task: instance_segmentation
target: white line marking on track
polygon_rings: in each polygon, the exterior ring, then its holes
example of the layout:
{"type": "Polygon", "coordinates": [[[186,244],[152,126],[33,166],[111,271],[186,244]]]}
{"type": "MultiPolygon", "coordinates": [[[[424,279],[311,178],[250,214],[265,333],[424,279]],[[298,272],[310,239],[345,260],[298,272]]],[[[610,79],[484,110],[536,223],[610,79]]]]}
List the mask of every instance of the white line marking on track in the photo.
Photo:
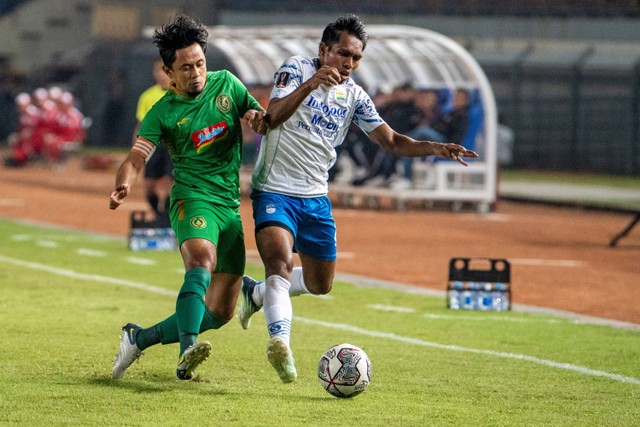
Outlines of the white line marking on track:
{"type": "Polygon", "coordinates": [[[566,267],[582,267],[586,265],[586,262],[577,260],[557,260],[535,259],[520,259],[516,258],[514,259],[509,259],[510,263],[514,265],[541,266],[566,267]]]}
{"type": "Polygon", "coordinates": [[[25,205],[25,203],[24,199],[16,199],[4,198],[0,198],[0,207],[20,207],[25,205]]]}
{"type": "Polygon", "coordinates": [[[486,214],[461,216],[460,219],[470,221],[482,221],[503,222],[509,222],[513,219],[511,215],[495,213],[488,213],[486,214]]]}
{"type": "Polygon", "coordinates": [[[356,258],[356,254],[353,252],[338,252],[337,257],[339,259],[352,259],[356,258]]]}
{"type": "MultiPolygon", "coordinates": [[[[527,361],[545,366],[574,371],[581,374],[605,378],[620,382],[640,385],[640,379],[625,376],[592,369],[568,363],[561,363],[522,354],[476,349],[459,346],[436,343],[389,333],[368,330],[344,324],[334,323],[294,316],[294,320],[308,324],[346,331],[376,338],[381,338],[416,345],[444,350],[465,352],[510,359],[527,361]]],[[[108,277],[99,275],[79,273],[72,270],[53,267],[43,264],[25,261],[0,255],[0,262],[50,273],[79,280],[84,280],[93,284],[100,282],[124,286],[164,295],[176,297],[176,292],[142,283],[108,277]]]]}

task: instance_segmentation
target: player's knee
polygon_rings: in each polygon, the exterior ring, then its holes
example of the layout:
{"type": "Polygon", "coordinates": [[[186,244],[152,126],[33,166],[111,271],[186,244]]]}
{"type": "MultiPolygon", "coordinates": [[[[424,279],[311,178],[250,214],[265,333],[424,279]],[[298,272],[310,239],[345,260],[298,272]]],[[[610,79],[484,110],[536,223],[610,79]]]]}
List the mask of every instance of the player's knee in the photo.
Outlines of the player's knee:
{"type": "Polygon", "coordinates": [[[307,281],[305,278],[305,284],[310,293],[314,295],[325,295],[329,293],[332,289],[332,280],[313,280],[307,281]]]}
{"type": "Polygon", "coordinates": [[[293,260],[287,260],[274,258],[274,259],[265,260],[265,268],[267,277],[274,275],[280,276],[284,278],[290,279],[293,268],[293,260]]]}

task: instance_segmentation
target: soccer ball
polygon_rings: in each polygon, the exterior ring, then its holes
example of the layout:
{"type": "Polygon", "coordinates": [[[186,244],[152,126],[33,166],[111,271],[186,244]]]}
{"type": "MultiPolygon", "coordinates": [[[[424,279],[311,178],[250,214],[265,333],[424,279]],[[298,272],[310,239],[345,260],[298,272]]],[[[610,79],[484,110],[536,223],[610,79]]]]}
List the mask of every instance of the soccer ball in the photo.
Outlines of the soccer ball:
{"type": "Polygon", "coordinates": [[[325,351],[318,363],[318,377],[321,384],[331,395],[341,398],[351,398],[365,391],[371,380],[371,374],[372,368],[370,360],[364,351],[358,347],[347,343],[343,343],[334,346],[325,351]]]}

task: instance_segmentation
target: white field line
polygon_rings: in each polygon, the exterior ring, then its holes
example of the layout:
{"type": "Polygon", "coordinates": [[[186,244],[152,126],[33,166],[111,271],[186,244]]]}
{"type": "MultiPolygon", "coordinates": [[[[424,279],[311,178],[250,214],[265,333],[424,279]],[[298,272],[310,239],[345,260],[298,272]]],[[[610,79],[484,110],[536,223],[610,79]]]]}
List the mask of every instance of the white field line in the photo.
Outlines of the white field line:
{"type": "Polygon", "coordinates": [[[52,248],[56,248],[60,245],[58,243],[54,241],[44,240],[38,240],[37,242],[36,240],[36,245],[41,247],[52,248]]]}
{"type": "Polygon", "coordinates": [[[138,282],[114,278],[98,275],[81,273],[71,270],[53,267],[44,264],[25,261],[7,257],[0,255],[0,262],[3,262],[25,268],[47,272],[53,274],[78,280],[83,280],[91,282],[99,282],[123,286],[174,297],[178,294],[174,291],[138,282]]]}
{"type": "Polygon", "coordinates": [[[142,258],[136,257],[127,257],[126,260],[130,263],[140,265],[151,266],[156,265],[156,261],[151,259],[142,258]]]}
{"type": "Polygon", "coordinates": [[[355,333],[376,338],[382,338],[410,344],[446,350],[472,353],[504,358],[527,361],[546,366],[568,370],[577,372],[582,374],[606,378],[621,382],[640,385],[640,380],[632,377],[628,377],[620,375],[592,369],[568,363],[561,363],[522,354],[501,352],[489,350],[476,349],[454,345],[449,345],[420,340],[415,338],[401,336],[397,334],[372,331],[344,324],[331,323],[317,320],[294,316],[294,320],[309,324],[355,333]]]}
{"type": "Polygon", "coordinates": [[[414,313],[415,309],[409,307],[395,306],[387,305],[373,304],[371,305],[367,305],[367,307],[375,310],[387,312],[408,313],[414,313]]]}
{"type": "MultiPolygon", "coordinates": [[[[563,310],[553,309],[522,304],[514,303],[512,306],[512,311],[557,317],[568,319],[578,324],[584,324],[599,325],[626,329],[640,331],[640,324],[610,319],[585,315],[563,310]]],[[[356,286],[368,288],[378,288],[389,289],[410,294],[415,294],[432,296],[438,298],[446,298],[446,290],[437,290],[423,287],[413,284],[402,284],[395,282],[356,275],[343,273],[336,273],[336,280],[350,283],[356,286]]]]}
{"type": "MultiPolygon", "coordinates": [[[[344,324],[332,323],[302,317],[294,316],[294,320],[309,324],[356,333],[367,336],[387,339],[404,343],[446,350],[472,353],[504,358],[527,361],[545,366],[574,371],[581,374],[605,378],[620,382],[640,385],[640,379],[620,375],[592,369],[573,364],[556,362],[527,355],[469,348],[460,346],[436,343],[398,335],[391,333],[372,331],[344,324]]],[[[43,264],[25,261],[0,255],[0,262],[50,273],[79,280],[84,280],[92,283],[99,282],[130,287],[154,293],[175,297],[177,292],[141,283],[98,275],[79,273],[72,270],[57,268],[43,264]]]]}
{"type": "Polygon", "coordinates": [[[94,257],[103,257],[107,256],[107,252],[100,250],[96,250],[84,248],[78,248],[76,252],[79,255],[94,257]]]}
{"type": "MultiPolygon", "coordinates": [[[[506,317],[500,316],[468,316],[460,315],[462,316],[450,315],[442,315],[426,313],[422,316],[429,319],[440,320],[454,320],[477,321],[491,321],[518,322],[522,322],[526,323],[535,321],[536,322],[540,322],[540,319],[533,320],[533,318],[506,317]]],[[[544,323],[559,323],[559,320],[554,319],[544,320],[544,323]]]]}

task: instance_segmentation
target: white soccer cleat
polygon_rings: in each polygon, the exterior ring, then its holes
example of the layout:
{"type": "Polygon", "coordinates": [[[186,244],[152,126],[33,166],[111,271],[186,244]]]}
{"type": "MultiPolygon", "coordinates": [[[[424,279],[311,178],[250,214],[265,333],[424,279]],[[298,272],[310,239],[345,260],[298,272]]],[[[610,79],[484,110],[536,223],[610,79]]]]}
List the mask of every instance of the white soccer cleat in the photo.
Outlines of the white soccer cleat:
{"type": "Polygon", "coordinates": [[[182,380],[189,380],[193,378],[195,369],[209,357],[212,347],[210,342],[206,341],[202,341],[195,344],[186,349],[180,358],[178,364],[176,371],[176,376],[182,380]]]}
{"type": "Polygon", "coordinates": [[[275,336],[270,338],[267,348],[267,357],[272,366],[274,367],[283,383],[289,383],[294,382],[297,378],[297,372],[295,366],[295,362],[292,351],[282,338],[275,336]]]}
{"type": "Polygon", "coordinates": [[[116,356],[112,370],[112,378],[117,379],[122,378],[126,371],[143,353],[138,348],[136,344],[136,335],[142,328],[138,325],[131,323],[129,323],[122,327],[123,334],[121,336],[120,347],[118,355],[116,356]]]}

